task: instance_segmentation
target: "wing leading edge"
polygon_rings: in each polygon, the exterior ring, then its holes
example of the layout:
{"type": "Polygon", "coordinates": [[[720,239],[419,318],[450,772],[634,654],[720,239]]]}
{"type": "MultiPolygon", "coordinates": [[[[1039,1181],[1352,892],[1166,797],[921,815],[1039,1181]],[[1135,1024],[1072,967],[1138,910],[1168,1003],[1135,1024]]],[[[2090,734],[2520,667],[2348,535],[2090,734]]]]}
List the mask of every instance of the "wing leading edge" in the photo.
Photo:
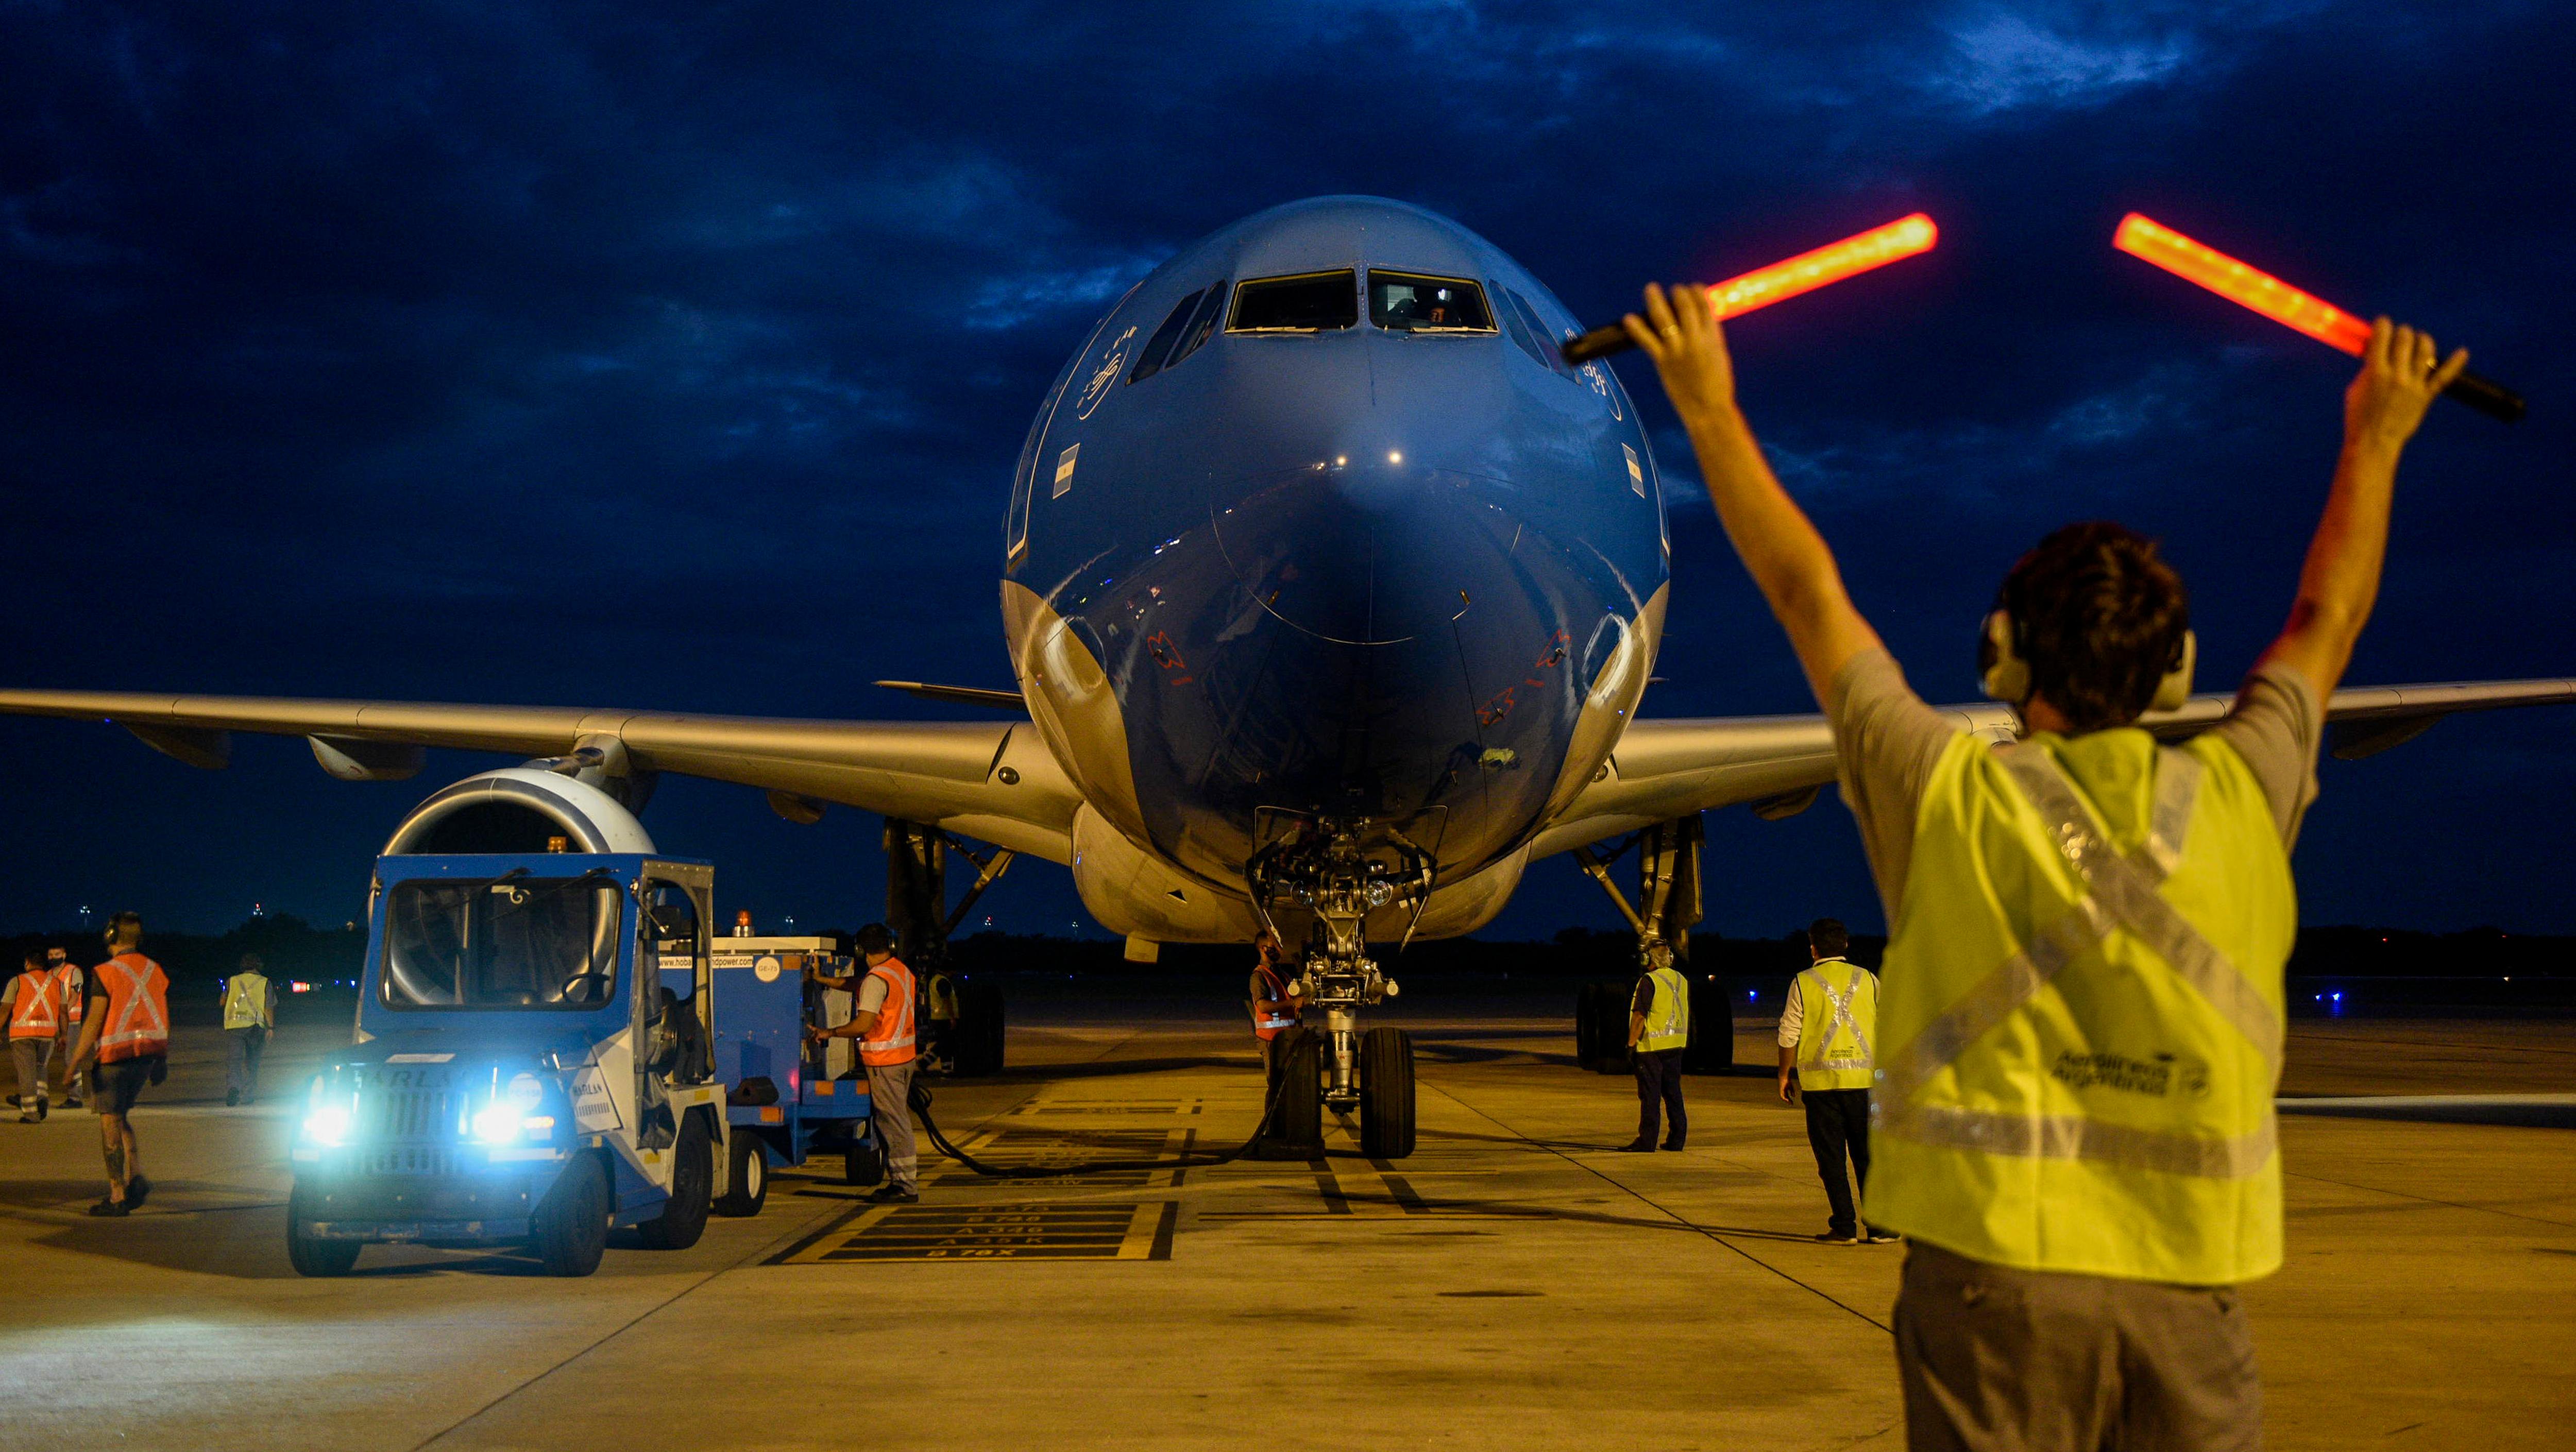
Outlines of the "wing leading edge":
{"type": "Polygon", "coordinates": [[[102,719],[124,727],[153,748],[195,767],[225,766],[232,732],[306,736],[324,768],[339,776],[404,777],[418,769],[417,747],[442,747],[541,756],[568,754],[585,745],[619,744],[635,767],[754,786],[781,800],[834,803],[930,824],[1061,863],[1069,862],[1071,826],[1080,797],[1028,723],[873,723],[556,708],[128,693],[0,690],[0,714],[102,719]]]}
{"type": "MultiPolygon", "coordinates": [[[[401,777],[418,768],[416,748],[433,746],[545,757],[613,740],[639,768],[754,786],[781,800],[834,803],[937,826],[1065,864],[1080,795],[1027,723],[880,723],[556,708],[131,693],[0,690],[0,714],[100,719],[122,726],[156,750],[197,767],[225,766],[232,732],[306,736],[319,762],[335,775],[401,777]]],[[[1801,811],[1836,774],[1831,731],[1822,715],[1642,720],[1630,725],[1605,769],[1535,841],[1532,856],[1548,855],[1703,810],[1748,802],[1768,817],[1801,811]]],[[[2576,678],[2345,689],[2328,706],[2332,754],[2353,760],[2402,744],[2449,714],[2576,701],[2576,678]]],[[[2163,737],[2185,737],[2221,719],[2233,696],[2205,695],[2143,723],[2163,737]]],[[[1990,703],[1943,708],[1963,729],[2003,741],[2015,733],[2010,711],[1990,703]]]]}
{"type": "MultiPolygon", "coordinates": [[[[1801,809],[1836,776],[1832,731],[1822,715],[1636,721],[1627,729],[1604,772],[1538,837],[1531,856],[1548,855],[1703,810],[1748,802],[1765,815],[1784,816],[1801,809]]],[[[2409,741],[2449,714],[2576,701],[2576,679],[2521,680],[2339,689],[2328,704],[2329,750],[2340,759],[2358,759],[2409,741]]],[[[2233,695],[2202,695],[2171,712],[2153,713],[2141,723],[2167,739],[2186,737],[2221,720],[2233,702],[2233,695]]],[[[2011,711],[1997,703],[1941,708],[1964,730],[2004,741],[2017,734],[2011,711]]]]}

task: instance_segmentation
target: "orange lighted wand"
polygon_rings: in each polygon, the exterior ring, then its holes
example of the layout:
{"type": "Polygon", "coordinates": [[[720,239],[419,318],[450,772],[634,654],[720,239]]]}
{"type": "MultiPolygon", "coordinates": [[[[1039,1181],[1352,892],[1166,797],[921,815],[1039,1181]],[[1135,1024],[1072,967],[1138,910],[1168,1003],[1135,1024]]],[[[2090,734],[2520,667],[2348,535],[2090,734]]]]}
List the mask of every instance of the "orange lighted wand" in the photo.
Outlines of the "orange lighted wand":
{"type": "MultiPolygon", "coordinates": [[[[2125,215],[2116,232],[2113,246],[2351,355],[2360,356],[2369,341],[2370,323],[2135,212],[2125,215]]],[[[2523,399],[2508,388],[2465,371],[2444,390],[2445,395],[2508,423],[2520,419],[2526,410],[2523,399]]]]}
{"type": "MultiPolygon", "coordinates": [[[[1919,213],[1713,285],[1708,290],[1718,318],[1733,317],[1932,249],[1937,239],[1937,228],[1929,215],[1919,213]]],[[[1567,363],[1575,365],[1634,346],[1621,325],[1613,324],[1591,330],[1565,342],[1560,350],[1567,363]]]]}

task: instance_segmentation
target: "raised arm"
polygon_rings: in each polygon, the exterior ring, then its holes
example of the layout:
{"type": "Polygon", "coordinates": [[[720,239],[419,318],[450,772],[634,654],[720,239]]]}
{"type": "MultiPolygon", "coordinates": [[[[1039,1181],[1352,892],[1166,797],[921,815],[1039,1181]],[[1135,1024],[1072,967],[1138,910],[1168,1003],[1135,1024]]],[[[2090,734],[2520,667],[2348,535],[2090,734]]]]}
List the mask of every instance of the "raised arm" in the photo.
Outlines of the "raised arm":
{"type": "Polygon", "coordinates": [[[2430,336],[2381,318],[2375,322],[2362,367],[2346,393],[2344,441],[2324,513],[2310,546],[2289,620],[2259,663],[2287,665],[2301,672],[2322,701],[2336,689],[2376,601],[2383,566],[2398,460],[2433,399],[2465,368],[2468,354],[2463,348],[2441,362],[2430,336]]]}
{"type": "Polygon", "coordinates": [[[1831,550],[1773,474],[1737,405],[1730,356],[1704,289],[1682,285],[1669,300],[1662,288],[1647,286],[1644,318],[1630,314],[1623,321],[1631,340],[1653,360],[1672,404],[1689,434],[1707,487],[1730,541],[1787,634],[1819,704],[1826,705],[1833,680],[1854,656],[1881,645],[1877,634],[1850,601],[1831,550]]]}

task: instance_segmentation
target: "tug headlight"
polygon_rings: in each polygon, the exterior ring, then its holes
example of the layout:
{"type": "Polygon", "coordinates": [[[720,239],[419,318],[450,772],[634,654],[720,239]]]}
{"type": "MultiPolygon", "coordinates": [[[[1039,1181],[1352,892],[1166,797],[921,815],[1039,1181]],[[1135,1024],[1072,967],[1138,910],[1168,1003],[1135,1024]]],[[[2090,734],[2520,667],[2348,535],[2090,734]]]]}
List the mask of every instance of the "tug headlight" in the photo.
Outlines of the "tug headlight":
{"type": "Polygon", "coordinates": [[[326,1147],[338,1147],[346,1143],[352,1124],[352,1114],[348,1108],[334,1104],[321,1106],[312,1110],[303,1122],[303,1133],[308,1140],[326,1147]]]}
{"type": "Polygon", "coordinates": [[[472,1127],[475,1138],[487,1144],[502,1144],[516,1139],[521,1132],[524,1122],[524,1113],[512,1104],[495,1103],[478,1112],[473,1118],[472,1127]]]}

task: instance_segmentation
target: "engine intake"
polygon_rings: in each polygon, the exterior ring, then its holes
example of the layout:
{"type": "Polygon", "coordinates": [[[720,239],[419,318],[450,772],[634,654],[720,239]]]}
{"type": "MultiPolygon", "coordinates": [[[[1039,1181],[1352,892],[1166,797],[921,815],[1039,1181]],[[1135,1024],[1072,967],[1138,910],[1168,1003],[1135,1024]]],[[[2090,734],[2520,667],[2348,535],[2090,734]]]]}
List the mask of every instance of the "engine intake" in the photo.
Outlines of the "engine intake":
{"type": "Polygon", "coordinates": [[[550,771],[515,766],[470,776],[430,796],[408,814],[385,845],[383,855],[462,853],[531,853],[547,851],[551,838],[563,837],[569,851],[589,853],[651,853],[657,850],[648,832],[628,809],[602,789],[550,771]]]}

